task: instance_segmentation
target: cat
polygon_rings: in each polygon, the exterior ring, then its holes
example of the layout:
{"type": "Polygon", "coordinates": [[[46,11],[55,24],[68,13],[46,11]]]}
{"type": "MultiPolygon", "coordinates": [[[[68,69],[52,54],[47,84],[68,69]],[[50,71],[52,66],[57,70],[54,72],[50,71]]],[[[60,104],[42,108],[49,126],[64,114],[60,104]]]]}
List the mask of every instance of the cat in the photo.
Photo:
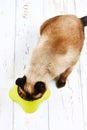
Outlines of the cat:
{"type": "Polygon", "coordinates": [[[18,78],[16,81],[17,86],[18,84],[18,92],[20,96],[26,100],[35,100],[41,98],[45,92],[48,88],[48,82],[52,80],[55,80],[56,84],[57,87],[60,88],[65,86],[68,75],[72,72],[73,68],[77,62],[79,58],[83,46],[84,40],[84,28],[87,24],[87,16],[85,16],[81,18],[77,18],[76,16],[72,15],[59,15],[61,16],[56,16],[51,18],[47,20],[41,25],[40,30],[40,36],[38,40],[38,43],[35,48],[32,54],[30,62],[30,67],[26,74],[21,78],[18,78]]]}

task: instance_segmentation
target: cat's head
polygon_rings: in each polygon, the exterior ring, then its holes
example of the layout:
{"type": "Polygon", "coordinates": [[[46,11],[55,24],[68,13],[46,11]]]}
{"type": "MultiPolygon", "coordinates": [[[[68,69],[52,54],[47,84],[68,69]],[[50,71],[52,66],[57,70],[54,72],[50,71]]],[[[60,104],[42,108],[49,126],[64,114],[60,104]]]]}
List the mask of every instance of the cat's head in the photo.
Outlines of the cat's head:
{"type": "Polygon", "coordinates": [[[16,81],[16,85],[18,85],[18,92],[20,96],[26,100],[35,100],[41,98],[46,90],[46,85],[43,81],[39,81],[32,83],[28,81],[27,83],[27,77],[25,76],[21,77],[23,78],[18,78],[16,81]]]}

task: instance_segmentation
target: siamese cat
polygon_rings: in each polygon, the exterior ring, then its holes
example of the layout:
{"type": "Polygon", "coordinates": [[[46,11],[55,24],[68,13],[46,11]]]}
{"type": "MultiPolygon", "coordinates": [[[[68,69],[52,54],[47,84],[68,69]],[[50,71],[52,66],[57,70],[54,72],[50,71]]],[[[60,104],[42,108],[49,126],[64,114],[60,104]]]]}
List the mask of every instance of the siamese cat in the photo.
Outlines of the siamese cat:
{"type": "Polygon", "coordinates": [[[42,24],[40,28],[40,36],[38,40],[38,43],[32,54],[30,63],[30,67],[25,76],[16,80],[16,84],[18,85],[18,92],[20,96],[26,100],[35,100],[42,97],[45,92],[48,88],[48,82],[54,79],[58,88],[65,86],[68,75],[72,72],[73,68],[77,62],[79,58],[83,46],[84,40],[84,28],[87,24],[87,16],[86,16],[82,18],[77,18],[76,16],[72,15],[61,15],[49,19],[42,24]]]}

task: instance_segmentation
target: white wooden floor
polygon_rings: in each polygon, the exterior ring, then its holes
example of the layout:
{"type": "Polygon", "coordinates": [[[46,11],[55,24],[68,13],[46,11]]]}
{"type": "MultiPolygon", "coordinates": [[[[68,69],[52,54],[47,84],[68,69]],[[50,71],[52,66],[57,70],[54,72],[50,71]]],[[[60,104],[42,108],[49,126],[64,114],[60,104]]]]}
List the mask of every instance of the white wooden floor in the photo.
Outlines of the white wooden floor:
{"type": "Polygon", "coordinates": [[[54,82],[50,83],[49,85],[51,89],[51,94],[50,99],[42,104],[39,108],[36,113],[32,114],[25,114],[18,104],[12,102],[9,98],[8,93],[16,78],[23,75],[29,62],[30,57],[31,53],[37,42],[39,31],[39,27],[43,21],[53,16],[61,14],[74,14],[80,17],[87,15],[87,0],[71,0],[73,1],[67,0],[0,0],[0,130],[87,130],[87,28],[85,28],[85,38],[83,50],[80,59],[77,64],[71,75],[69,76],[66,87],[61,89],[56,89],[54,82]]]}

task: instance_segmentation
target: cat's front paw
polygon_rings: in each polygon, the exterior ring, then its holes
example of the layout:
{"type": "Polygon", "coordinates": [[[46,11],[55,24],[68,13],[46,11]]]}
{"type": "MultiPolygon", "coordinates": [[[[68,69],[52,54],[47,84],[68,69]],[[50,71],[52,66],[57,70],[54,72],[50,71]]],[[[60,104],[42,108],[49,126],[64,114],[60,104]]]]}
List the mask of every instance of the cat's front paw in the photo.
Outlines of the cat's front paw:
{"type": "Polygon", "coordinates": [[[59,80],[56,81],[56,84],[57,88],[61,88],[65,86],[66,82],[59,79],[59,80]]]}

